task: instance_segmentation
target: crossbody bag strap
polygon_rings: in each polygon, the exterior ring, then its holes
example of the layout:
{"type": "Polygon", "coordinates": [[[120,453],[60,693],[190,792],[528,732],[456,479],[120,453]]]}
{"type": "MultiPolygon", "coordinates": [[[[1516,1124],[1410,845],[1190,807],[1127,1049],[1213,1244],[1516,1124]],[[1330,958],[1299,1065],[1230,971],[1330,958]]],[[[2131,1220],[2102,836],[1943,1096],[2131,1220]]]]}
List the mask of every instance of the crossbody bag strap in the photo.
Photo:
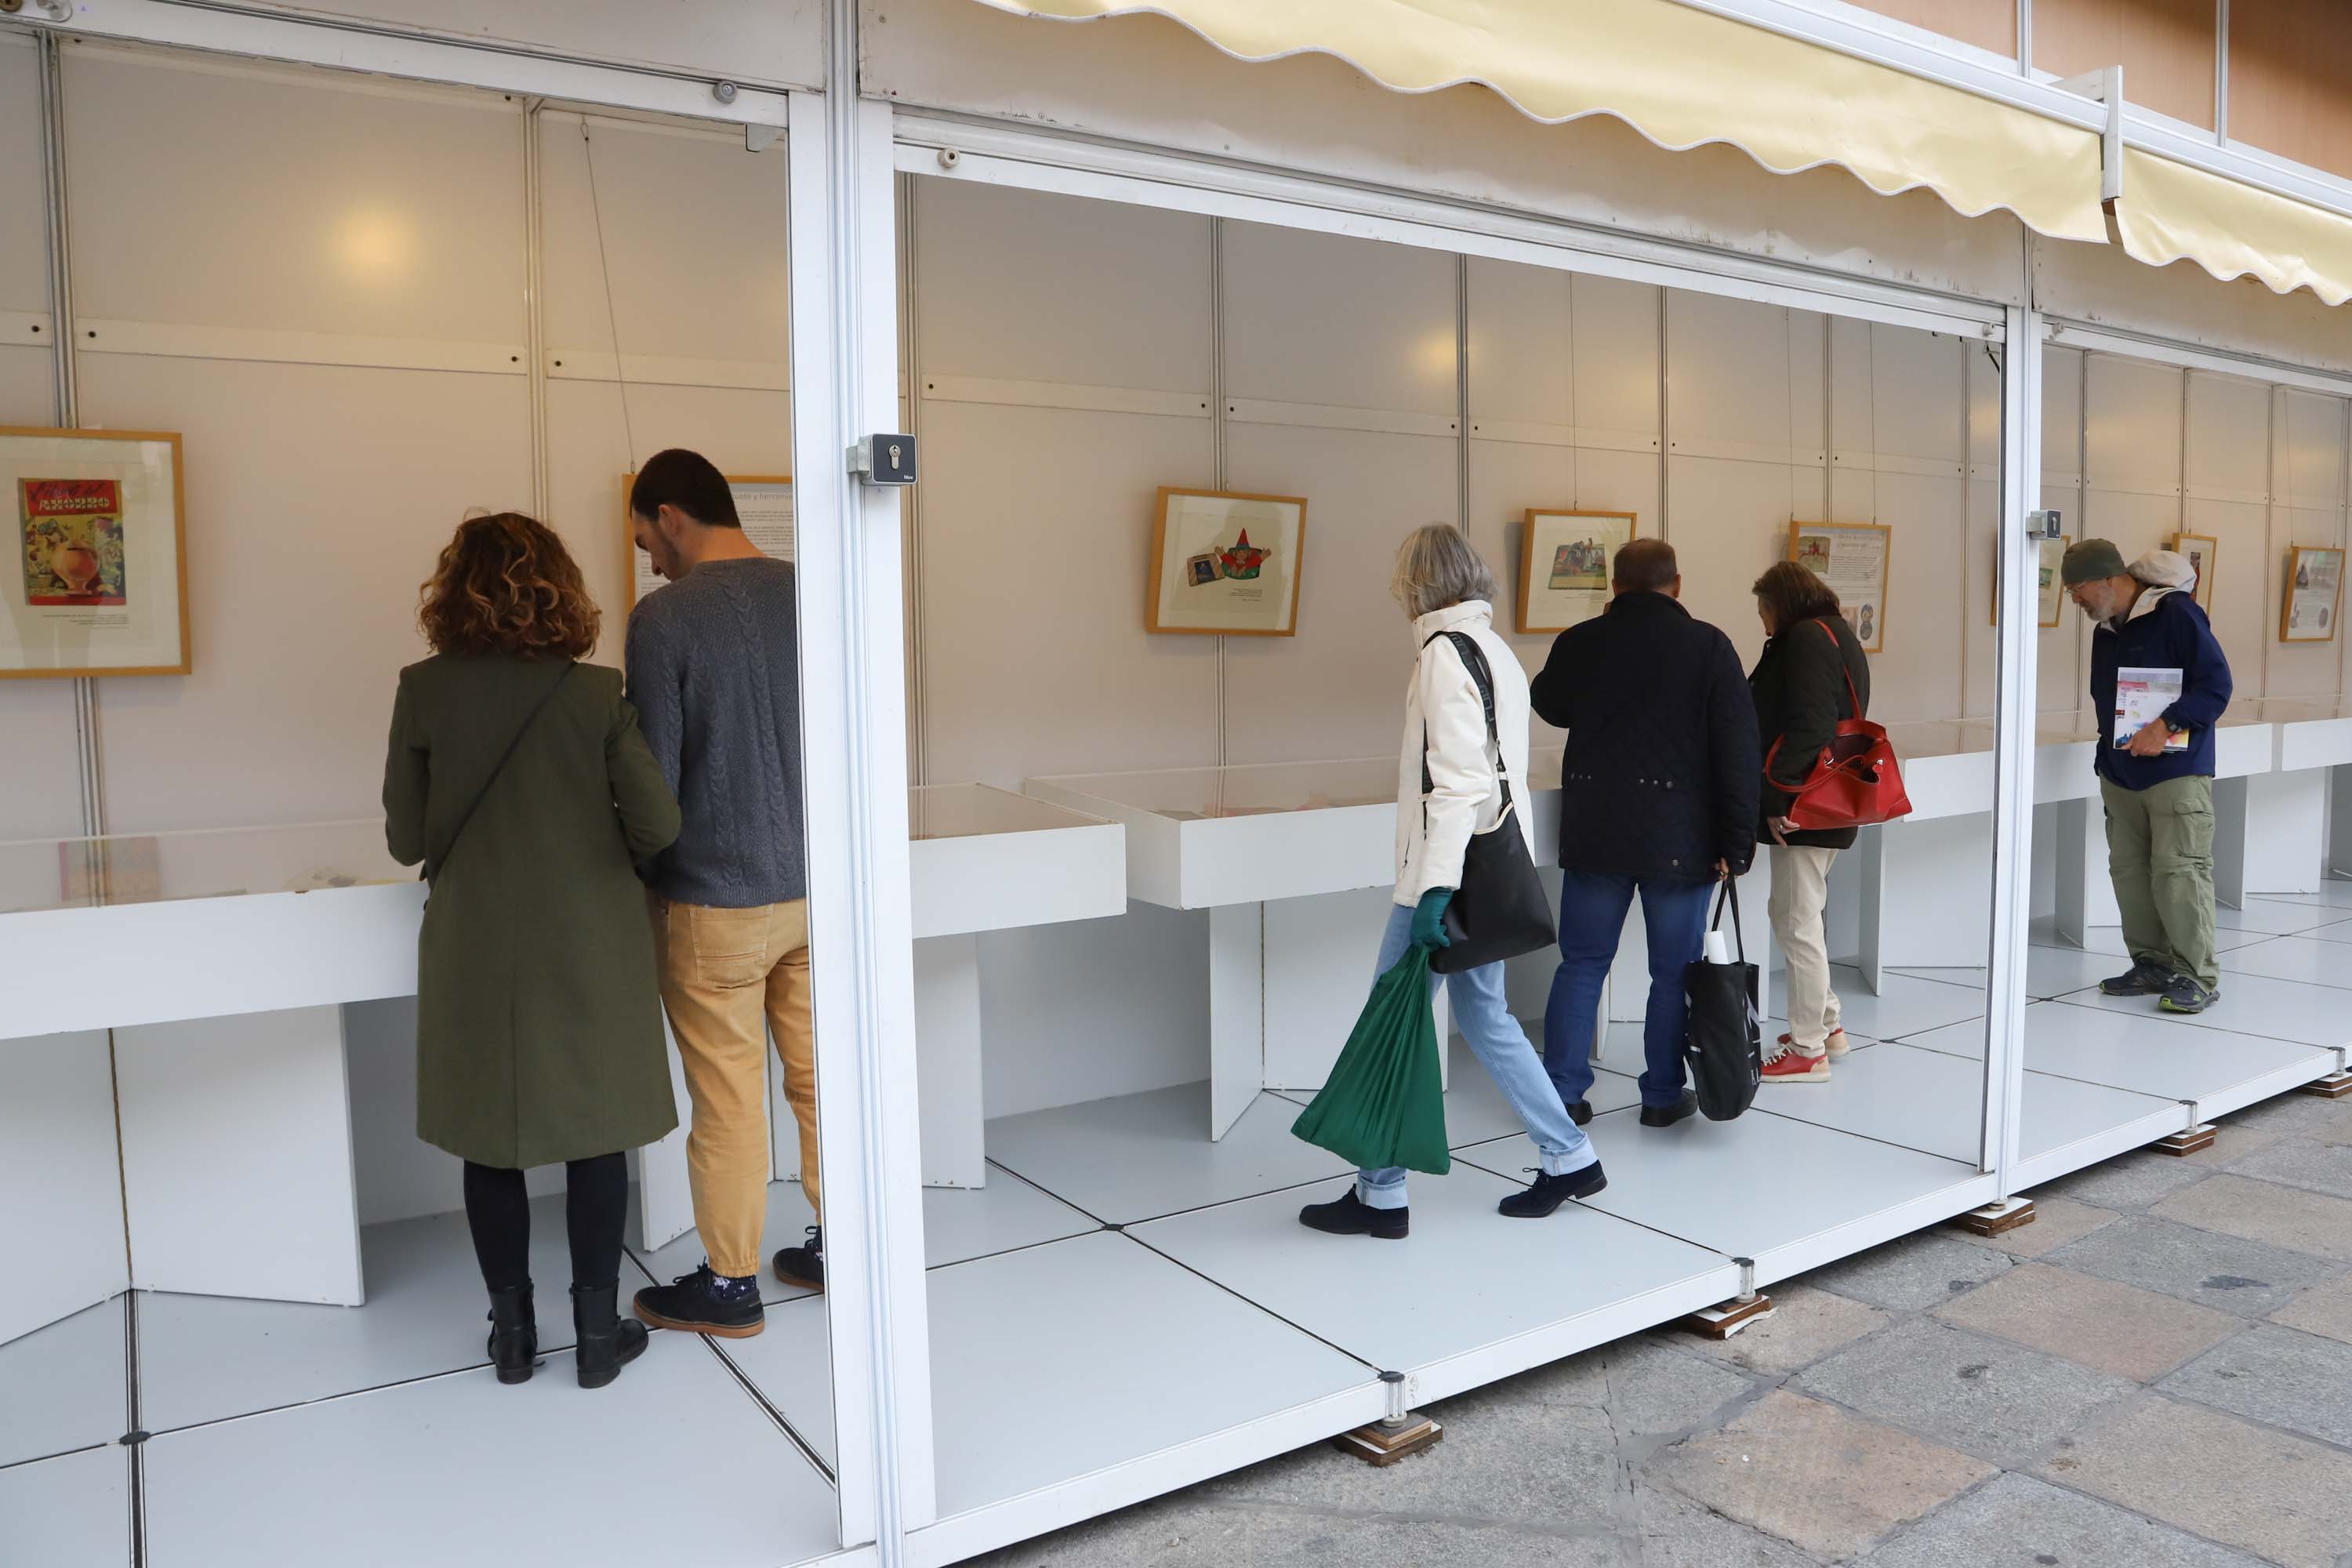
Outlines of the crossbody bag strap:
{"type": "Polygon", "coordinates": [[[568,660],[554,682],[541,694],[510,740],[508,746],[460,816],[439,856],[428,856],[419,876],[429,884],[434,881],[480,805],[544,710],[576,667],[576,661],[568,660]]]}
{"type": "Polygon", "coordinates": [[[1851,669],[1843,658],[1843,644],[1837,637],[1834,630],[1823,620],[1818,619],[1814,622],[1829,637],[1839,661],[1841,672],[1847,687],[1849,697],[1850,716],[1856,721],[1864,718],[1857,689],[1853,682],[1851,669]]]}
{"type": "MultiPolygon", "coordinates": [[[[1425,648],[1442,636],[1453,643],[1482,699],[1488,739],[1495,750],[1496,768],[1503,799],[1503,809],[1506,814],[1513,807],[1507,765],[1500,741],[1491,670],[1475,639],[1465,633],[1447,631],[1433,634],[1422,645],[1425,648]]],[[[1424,740],[1422,773],[1422,788],[1425,815],[1427,795],[1434,789],[1427,761],[1426,721],[1424,717],[1424,740]]]]}

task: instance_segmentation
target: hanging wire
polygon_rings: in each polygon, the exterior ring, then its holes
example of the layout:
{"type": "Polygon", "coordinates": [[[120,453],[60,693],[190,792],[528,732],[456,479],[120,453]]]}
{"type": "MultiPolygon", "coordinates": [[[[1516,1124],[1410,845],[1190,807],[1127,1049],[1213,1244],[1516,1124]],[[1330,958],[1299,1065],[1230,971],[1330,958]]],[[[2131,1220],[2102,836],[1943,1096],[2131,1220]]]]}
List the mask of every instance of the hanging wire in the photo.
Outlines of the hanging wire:
{"type": "Polygon", "coordinates": [[[589,129],[589,117],[583,113],[580,119],[592,207],[592,218],[594,229],[610,337],[615,363],[615,375],[628,458],[627,468],[631,473],[637,469],[628,386],[619,334],[593,158],[593,142],[589,129]]]}

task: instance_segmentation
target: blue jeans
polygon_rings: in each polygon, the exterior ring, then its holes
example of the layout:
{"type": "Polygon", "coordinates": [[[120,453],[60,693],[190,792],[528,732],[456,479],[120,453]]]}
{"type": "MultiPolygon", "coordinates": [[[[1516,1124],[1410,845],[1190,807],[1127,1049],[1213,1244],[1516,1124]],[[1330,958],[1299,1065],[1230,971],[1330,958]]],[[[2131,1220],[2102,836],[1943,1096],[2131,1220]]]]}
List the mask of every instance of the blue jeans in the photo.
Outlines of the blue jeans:
{"type": "Polygon", "coordinates": [[[1638,889],[1643,912],[1651,977],[1643,1031],[1646,1068],[1639,1081],[1643,1103],[1662,1109],[1677,1103],[1685,1083],[1683,1055],[1687,1011],[1685,968],[1701,957],[1709,909],[1717,884],[1563,870],[1559,936],[1562,961],[1556,971],[1545,1016],[1545,1065],[1561,1100],[1569,1104],[1585,1099],[1592,1080],[1591,1051],[1602,984],[1613,961],[1632,901],[1638,889]]]}
{"type": "MultiPolygon", "coordinates": [[[[1577,1171],[1597,1163],[1598,1158],[1583,1131],[1571,1121],[1523,1028],[1507,1009],[1503,963],[1496,963],[1449,975],[1430,975],[1433,999],[1439,981],[1447,983],[1454,1020],[1538,1147],[1541,1171],[1550,1175],[1577,1171]]],[[[1359,1200],[1374,1209],[1407,1206],[1407,1173],[1402,1168],[1360,1171],[1358,1185],[1359,1200]]],[[[1403,957],[1409,946],[1412,908],[1394,906],[1381,942],[1375,977],[1385,974],[1403,957]]]]}

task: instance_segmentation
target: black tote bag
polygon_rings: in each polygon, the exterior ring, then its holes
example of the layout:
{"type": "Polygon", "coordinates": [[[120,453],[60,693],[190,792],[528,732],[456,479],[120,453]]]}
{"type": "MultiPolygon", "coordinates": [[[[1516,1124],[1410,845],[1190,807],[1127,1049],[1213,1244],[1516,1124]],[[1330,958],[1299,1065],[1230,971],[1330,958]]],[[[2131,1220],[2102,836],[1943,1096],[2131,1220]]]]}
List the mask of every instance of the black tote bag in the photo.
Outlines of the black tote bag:
{"type": "MultiPolygon", "coordinates": [[[[1460,973],[1550,946],[1557,939],[1549,904],[1518,823],[1498,733],[1491,671],[1476,641],[1465,633],[1445,632],[1471,675],[1483,700],[1488,738],[1495,751],[1503,806],[1494,827],[1469,837],[1459,886],[1444,910],[1444,926],[1450,944],[1430,954],[1431,971],[1443,974],[1460,973]]],[[[1425,842],[1427,796],[1434,785],[1427,769],[1425,742],[1423,777],[1425,842]]]]}
{"type": "Polygon", "coordinates": [[[1718,929],[1727,901],[1732,911],[1738,954],[1734,962],[1718,963],[1701,959],[1685,966],[1685,983],[1688,1010],[1685,1050],[1700,1111],[1711,1121],[1727,1121],[1738,1117],[1750,1106],[1760,1083],[1762,1063],[1759,966],[1746,962],[1738,910],[1736,879],[1727,879],[1724,892],[1719,896],[1710,929],[1718,929]]]}

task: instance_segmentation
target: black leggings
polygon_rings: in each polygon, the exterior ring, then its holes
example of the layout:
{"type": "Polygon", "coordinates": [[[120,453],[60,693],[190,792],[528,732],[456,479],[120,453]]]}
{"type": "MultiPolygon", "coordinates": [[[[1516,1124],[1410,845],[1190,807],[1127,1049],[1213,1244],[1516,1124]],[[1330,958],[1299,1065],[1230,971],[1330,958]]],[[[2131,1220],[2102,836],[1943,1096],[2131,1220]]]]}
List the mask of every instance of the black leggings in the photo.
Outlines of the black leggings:
{"type": "MultiPolygon", "coordinates": [[[[574,1283],[592,1288],[617,1286],[627,1190],[625,1153],[615,1152],[567,1163],[567,1224],[574,1283]]],[[[523,1170],[480,1165],[469,1161],[464,1164],[464,1191],[467,1213],[478,1263],[487,1286],[493,1290],[529,1285],[530,1215],[523,1170]]]]}

